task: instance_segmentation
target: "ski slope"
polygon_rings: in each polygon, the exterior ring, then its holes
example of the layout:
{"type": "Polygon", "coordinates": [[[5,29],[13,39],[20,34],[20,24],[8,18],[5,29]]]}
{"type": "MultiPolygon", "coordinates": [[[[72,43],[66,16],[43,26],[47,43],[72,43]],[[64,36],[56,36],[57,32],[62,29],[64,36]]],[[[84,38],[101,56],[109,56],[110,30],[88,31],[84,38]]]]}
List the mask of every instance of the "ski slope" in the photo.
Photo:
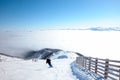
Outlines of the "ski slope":
{"type": "Polygon", "coordinates": [[[72,74],[71,70],[70,65],[75,59],[75,57],[69,55],[69,57],[64,59],[56,59],[52,60],[53,68],[49,68],[48,65],[47,65],[45,60],[38,60],[35,62],[34,62],[31,60],[23,60],[14,58],[4,57],[2,55],[2,61],[0,63],[0,80],[77,80],[75,76],[72,74]]]}

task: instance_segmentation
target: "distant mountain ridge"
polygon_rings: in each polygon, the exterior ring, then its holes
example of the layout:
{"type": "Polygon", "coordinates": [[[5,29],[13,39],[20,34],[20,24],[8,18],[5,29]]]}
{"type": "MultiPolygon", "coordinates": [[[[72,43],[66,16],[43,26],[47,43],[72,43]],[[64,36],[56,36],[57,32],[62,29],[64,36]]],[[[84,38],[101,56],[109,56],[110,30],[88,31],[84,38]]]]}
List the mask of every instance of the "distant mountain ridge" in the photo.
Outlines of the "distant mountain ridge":
{"type": "Polygon", "coordinates": [[[88,28],[88,30],[99,31],[120,31],[120,27],[104,27],[106,28],[98,27],[90,27],[92,28],[88,28]]]}
{"type": "Polygon", "coordinates": [[[86,30],[99,31],[120,31],[120,27],[89,27],[85,28],[72,28],[60,29],[61,30],[86,30]]]}

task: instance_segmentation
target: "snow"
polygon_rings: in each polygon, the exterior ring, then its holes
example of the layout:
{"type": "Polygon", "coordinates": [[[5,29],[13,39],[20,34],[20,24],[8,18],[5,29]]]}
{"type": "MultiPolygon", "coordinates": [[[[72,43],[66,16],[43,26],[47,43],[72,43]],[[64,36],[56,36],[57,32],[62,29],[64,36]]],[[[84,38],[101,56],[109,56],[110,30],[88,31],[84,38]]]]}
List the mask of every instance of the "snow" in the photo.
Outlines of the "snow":
{"type": "Polygon", "coordinates": [[[63,59],[65,58],[74,59],[75,60],[77,56],[74,52],[61,51],[58,51],[55,55],[53,52],[53,57],[52,55],[51,59],[63,59]],[[60,57],[61,57],[62,58],[60,58],[60,57]]]}
{"type": "Polygon", "coordinates": [[[76,75],[79,80],[105,80],[103,77],[99,76],[92,72],[86,69],[75,62],[74,61],[71,65],[72,71],[74,75],[76,75]]]}
{"type": "Polygon", "coordinates": [[[0,59],[1,60],[0,65],[0,80],[104,80],[103,78],[90,71],[87,70],[79,65],[75,62],[77,56],[78,57],[78,55],[77,55],[73,52],[71,52],[59,51],[57,55],[53,55],[51,58],[53,67],[51,68],[47,65],[45,60],[39,59],[35,61],[29,60],[25,60],[12,57],[8,57],[6,56],[0,55],[1,56],[0,59]],[[63,55],[67,56],[67,58],[64,58],[58,59],[59,56],[62,56],[63,55]],[[59,54],[60,52],[60,55],[59,54]]]}
{"type": "Polygon", "coordinates": [[[70,66],[70,65],[75,59],[76,58],[72,58],[70,57],[66,59],[52,59],[52,62],[53,68],[49,68],[48,65],[47,65],[45,60],[38,60],[35,62],[34,62],[31,60],[25,60],[14,58],[7,57],[0,55],[2,60],[0,63],[0,80],[76,80],[76,78],[72,73],[70,66]],[[7,60],[4,60],[5,59],[7,60]]]}

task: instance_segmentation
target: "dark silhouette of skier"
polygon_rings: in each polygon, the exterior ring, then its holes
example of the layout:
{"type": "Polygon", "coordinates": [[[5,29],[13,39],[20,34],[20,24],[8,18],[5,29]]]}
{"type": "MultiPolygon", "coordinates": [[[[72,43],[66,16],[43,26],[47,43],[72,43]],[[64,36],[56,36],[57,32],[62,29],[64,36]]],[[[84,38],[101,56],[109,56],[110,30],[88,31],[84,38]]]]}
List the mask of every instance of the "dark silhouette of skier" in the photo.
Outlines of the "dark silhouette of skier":
{"type": "Polygon", "coordinates": [[[49,67],[53,67],[51,63],[51,61],[48,57],[46,60],[46,64],[50,65],[49,66],[49,67]]]}

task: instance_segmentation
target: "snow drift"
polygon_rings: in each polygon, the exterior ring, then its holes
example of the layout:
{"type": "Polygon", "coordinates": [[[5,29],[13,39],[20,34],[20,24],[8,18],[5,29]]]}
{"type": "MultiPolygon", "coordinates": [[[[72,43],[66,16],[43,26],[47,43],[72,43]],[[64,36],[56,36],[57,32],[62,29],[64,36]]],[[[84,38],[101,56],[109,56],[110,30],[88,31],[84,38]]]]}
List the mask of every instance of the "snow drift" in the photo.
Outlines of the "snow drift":
{"type": "Polygon", "coordinates": [[[105,80],[103,77],[99,76],[92,72],[84,68],[75,62],[74,61],[71,65],[72,71],[74,75],[76,75],[79,80],[105,80]]]}

